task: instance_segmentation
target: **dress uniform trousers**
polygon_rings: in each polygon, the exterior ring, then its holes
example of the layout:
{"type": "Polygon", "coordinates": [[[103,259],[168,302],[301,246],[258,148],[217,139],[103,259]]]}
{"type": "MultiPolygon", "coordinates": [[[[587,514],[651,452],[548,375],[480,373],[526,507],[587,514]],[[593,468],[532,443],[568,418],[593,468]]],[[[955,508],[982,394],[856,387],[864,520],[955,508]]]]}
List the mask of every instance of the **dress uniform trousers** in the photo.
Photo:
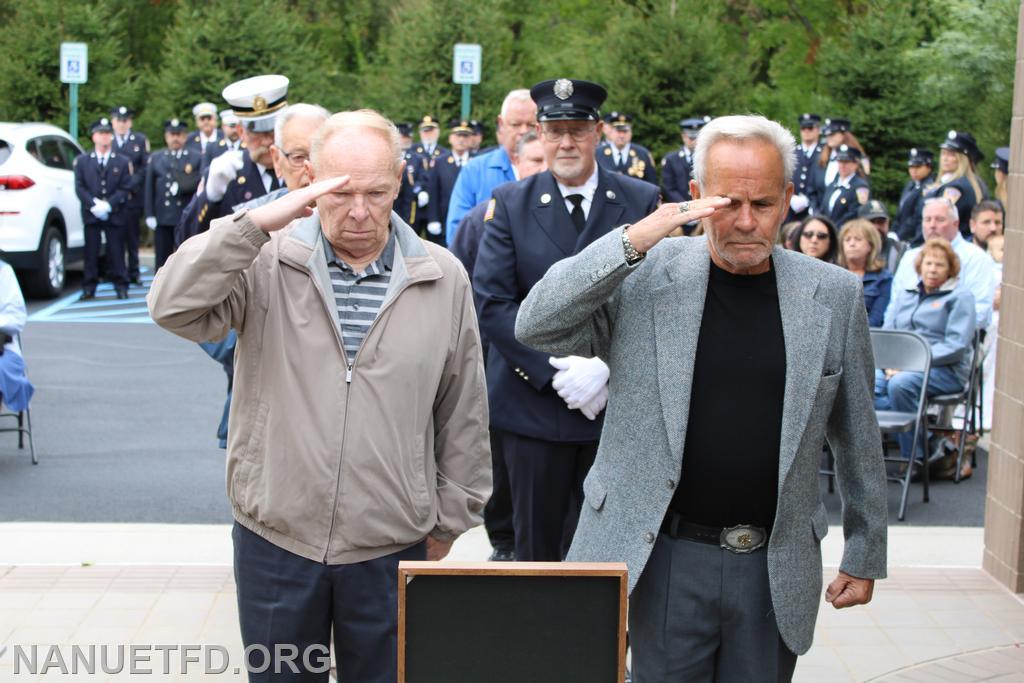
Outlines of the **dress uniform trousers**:
{"type": "Polygon", "coordinates": [[[99,281],[99,257],[103,237],[106,237],[106,275],[116,288],[126,288],[128,284],[128,277],[125,262],[125,226],[103,221],[84,225],[84,270],[82,287],[84,291],[94,292],[99,281]]]}

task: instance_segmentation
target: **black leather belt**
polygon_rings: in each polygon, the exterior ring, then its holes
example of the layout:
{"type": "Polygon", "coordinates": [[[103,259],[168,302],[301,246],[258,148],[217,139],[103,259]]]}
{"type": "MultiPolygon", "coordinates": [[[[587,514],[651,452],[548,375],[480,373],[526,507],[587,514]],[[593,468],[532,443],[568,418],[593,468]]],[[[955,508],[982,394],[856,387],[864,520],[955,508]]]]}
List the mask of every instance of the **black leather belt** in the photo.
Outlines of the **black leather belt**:
{"type": "Polygon", "coordinates": [[[669,511],[664,518],[660,530],[671,538],[689,540],[718,546],[735,553],[750,553],[767,544],[768,532],[763,528],[750,525],[739,525],[732,527],[712,527],[687,521],[677,513],[669,511]]]}

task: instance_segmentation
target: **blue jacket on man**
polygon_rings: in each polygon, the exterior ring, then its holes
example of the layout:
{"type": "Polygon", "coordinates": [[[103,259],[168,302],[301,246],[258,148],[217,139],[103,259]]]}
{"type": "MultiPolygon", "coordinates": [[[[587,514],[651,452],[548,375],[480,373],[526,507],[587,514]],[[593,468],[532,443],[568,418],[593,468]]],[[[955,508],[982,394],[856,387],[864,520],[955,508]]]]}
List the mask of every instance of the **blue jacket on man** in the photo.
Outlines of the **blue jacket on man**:
{"type": "Polygon", "coordinates": [[[472,158],[461,170],[453,188],[449,202],[446,226],[446,235],[447,243],[452,243],[462,217],[480,202],[489,199],[493,190],[499,185],[516,179],[510,158],[504,148],[499,146],[494,151],[472,158]]]}

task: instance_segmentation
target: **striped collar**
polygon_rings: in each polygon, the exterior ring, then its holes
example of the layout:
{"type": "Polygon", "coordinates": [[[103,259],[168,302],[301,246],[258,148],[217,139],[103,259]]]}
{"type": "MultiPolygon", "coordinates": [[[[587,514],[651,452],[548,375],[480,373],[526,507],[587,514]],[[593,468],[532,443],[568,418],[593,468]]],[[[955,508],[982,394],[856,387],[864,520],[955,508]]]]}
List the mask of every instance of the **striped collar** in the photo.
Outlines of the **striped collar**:
{"type": "MultiPolygon", "coordinates": [[[[367,266],[365,270],[357,275],[371,275],[393,270],[396,238],[394,229],[389,228],[389,238],[383,250],[376,260],[367,266]]],[[[337,256],[325,233],[321,230],[321,236],[325,256],[328,265],[335,265],[345,271],[354,272],[353,268],[337,256]]]]}

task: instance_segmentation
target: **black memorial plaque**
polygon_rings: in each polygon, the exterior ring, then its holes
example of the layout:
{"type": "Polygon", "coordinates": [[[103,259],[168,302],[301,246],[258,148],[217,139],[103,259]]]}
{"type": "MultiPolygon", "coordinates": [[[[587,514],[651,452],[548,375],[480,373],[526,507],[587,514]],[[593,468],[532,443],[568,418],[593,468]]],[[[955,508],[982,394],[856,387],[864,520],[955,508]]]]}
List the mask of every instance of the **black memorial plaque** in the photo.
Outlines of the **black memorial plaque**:
{"type": "Polygon", "coordinates": [[[620,564],[551,563],[450,564],[402,562],[400,566],[399,683],[621,683],[624,668],[626,567],[620,564]]]}

